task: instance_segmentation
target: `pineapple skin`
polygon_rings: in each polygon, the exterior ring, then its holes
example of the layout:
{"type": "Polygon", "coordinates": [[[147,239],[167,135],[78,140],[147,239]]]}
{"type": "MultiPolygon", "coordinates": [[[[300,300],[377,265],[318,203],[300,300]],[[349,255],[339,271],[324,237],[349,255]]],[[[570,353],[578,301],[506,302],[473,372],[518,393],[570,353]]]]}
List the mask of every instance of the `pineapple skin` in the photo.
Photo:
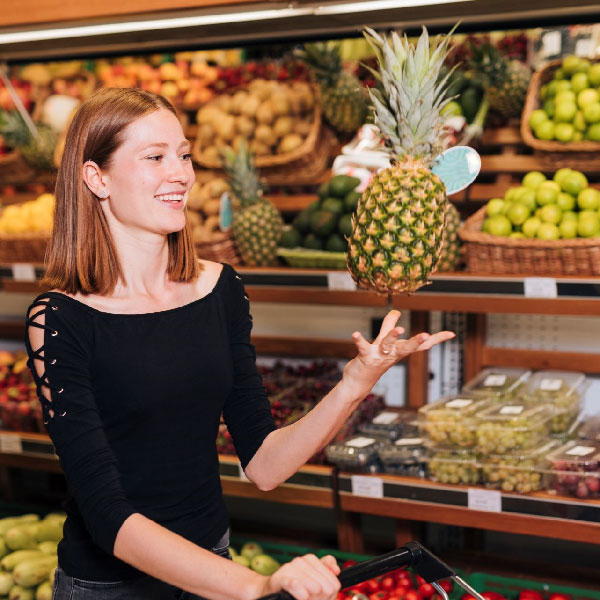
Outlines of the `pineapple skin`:
{"type": "Polygon", "coordinates": [[[459,265],[461,261],[461,244],[458,235],[458,230],[461,223],[460,216],[457,209],[451,202],[448,202],[448,206],[446,214],[444,235],[440,257],[437,268],[438,272],[443,272],[454,271],[459,265]]]}
{"type": "Polygon", "coordinates": [[[489,78],[489,85],[486,86],[485,92],[485,96],[489,103],[490,107],[507,119],[520,117],[523,109],[531,75],[530,69],[525,65],[519,61],[514,60],[506,62],[506,69],[499,73],[493,73],[489,78]]]}
{"type": "Polygon", "coordinates": [[[283,228],[283,220],[278,210],[269,201],[261,200],[255,204],[245,207],[234,213],[232,228],[235,244],[244,264],[251,266],[273,266],[277,261],[277,251],[283,228]]]}
{"type": "Polygon", "coordinates": [[[328,123],[337,131],[347,133],[355,132],[364,124],[367,113],[367,97],[358,80],[355,76],[344,71],[338,79],[335,85],[330,87],[321,86],[321,94],[323,113],[328,123]]]}
{"type": "Polygon", "coordinates": [[[348,268],[357,286],[383,295],[415,292],[420,287],[427,284],[429,275],[435,270],[441,253],[444,226],[447,207],[446,189],[440,178],[429,170],[423,162],[408,159],[376,174],[360,198],[357,211],[353,216],[347,263],[348,268]]]}

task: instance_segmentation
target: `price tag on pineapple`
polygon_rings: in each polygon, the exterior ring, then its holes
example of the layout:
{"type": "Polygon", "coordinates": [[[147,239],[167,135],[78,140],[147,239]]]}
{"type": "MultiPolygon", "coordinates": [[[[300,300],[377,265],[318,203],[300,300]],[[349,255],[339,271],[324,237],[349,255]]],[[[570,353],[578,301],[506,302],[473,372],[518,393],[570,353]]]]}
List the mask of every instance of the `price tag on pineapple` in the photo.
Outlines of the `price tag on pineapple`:
{"type": "Polygon", "coordinates": [[[18,435],[4,434],[0,434],[0,452],[7,454],[22,454],[22,444],[21,439],[18,435]]]}
{"type": "Polygon", "coordinates": [[[35,281],[36,277],[34,265],[27,263],[16,263],[12,265],[13,277],[15,281],[35,281]]]}
{"type": "Polygon", "coordinates": [[[432,172],[440,178],[446,187],[447,195],[453,195],[467,188],[477,177],[481,169],[481,157],[474,149],[467,146],[455,146],[444,151],[435,161],[432,168],[432,172]]]}
{"type": "Polygon", "coordinates": [[[332,271],[327,273],[328,290],[333,290],[352,291],[356,290],[356,285],[349,272],[345,271],[332,271]]]}
{"type": "Polygon", "coordinates": [[[554,278],[538,277],[528,277],[524,279],[524,295],[528,298],[557,298],[558,294],[556,281],[554,278]]]}
{"type": "Polygon", "coordinates": [[[383,479],[376,477],[357,475],[351,475],[351,487],[353,495],[377,498],[383,498],[383,479]]]}

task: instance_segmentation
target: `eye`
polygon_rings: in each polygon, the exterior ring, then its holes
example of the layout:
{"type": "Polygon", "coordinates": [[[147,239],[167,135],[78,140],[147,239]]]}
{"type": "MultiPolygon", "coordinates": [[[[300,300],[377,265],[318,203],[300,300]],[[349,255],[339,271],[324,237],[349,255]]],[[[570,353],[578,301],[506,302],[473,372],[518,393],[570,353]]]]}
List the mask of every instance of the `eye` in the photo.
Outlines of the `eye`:
{"type": "Polygon", "coordinates": [[[163,157],[163,155],[154,155],[146,157],[147,159],[152,161],[159,162],[163,157]]]}
{"type": "Polygon", "coordinates": [[[190,153],[186,153],[182,155],[182,159],[186,161],[190,161],[192,157],[192,154],[190,153]]]}

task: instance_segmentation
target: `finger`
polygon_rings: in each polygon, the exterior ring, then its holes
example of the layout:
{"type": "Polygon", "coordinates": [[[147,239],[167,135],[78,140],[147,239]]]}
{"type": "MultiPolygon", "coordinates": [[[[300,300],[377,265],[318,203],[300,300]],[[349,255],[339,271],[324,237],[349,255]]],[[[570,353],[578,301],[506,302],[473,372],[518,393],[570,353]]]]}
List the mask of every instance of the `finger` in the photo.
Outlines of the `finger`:
{"type": "Polygon", "coordinates": [[[447,331],[443,331],[430,336],[419,346],[418,351],[422,351],[427,350],[436,345],[454,338],[455,337],[455,333],[447,331]]]}
{"type": "Polygon", "coordinates": [[[400,311],[396,310],[391,310],[393,311],[388,312],[384,319],[383,319],[379,334],[373,343],[379,344],[384,337],[394,328],[399,319],[401,315],[400,311]]]}
{"type": "Polygon", "coordinates": [[[369,350],[370,344],[365,339],[360,332],[357,331],[352,334],[352,338],[360,354],[366,354],[369,350]]]}
{"type": "Polygon", "coordinates": [[[336,576],[341,572],[341,570],[336,559],[331,555],[326,555],[320,559],[323,564],[336,576]]]}
{"type": "MultiPolygon", "coordinates": [[[[321,587],[321,591],[325,596],[329,597],[333,595],[338,591],[340,584],[336,576],[328,566],[314,555],[310,554],[303,557],[311,570],[311,574],[319,583],[321,587]]],[[[336,560],[331,557],[336,565],[337,566],[336,560]]]]}
{"type": "Polygon", "coordinates": [[[381,352],[385,354],[389,354],[392,349],[394,344],[400,337],[404,331],[404,329],[400,327],[394,327],[382,340],[379,345],[381,352]]]}
{"type": "Polygon", "coordinates": [[[414,336],[407,340],[398,340],[394,345],[394,356],[406,356],[412,353],[417,351],[420,347],[423,344],[430,338],[429,334],[425,333],[421,333],[414,336]]]}

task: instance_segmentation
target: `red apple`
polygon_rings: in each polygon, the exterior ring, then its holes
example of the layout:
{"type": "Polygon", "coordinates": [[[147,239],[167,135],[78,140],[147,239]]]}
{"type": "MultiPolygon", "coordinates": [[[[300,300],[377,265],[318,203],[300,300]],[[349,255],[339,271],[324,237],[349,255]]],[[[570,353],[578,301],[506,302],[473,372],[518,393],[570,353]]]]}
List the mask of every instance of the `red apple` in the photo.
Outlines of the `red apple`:
{"type": "Polygon", "coordinates": [[[443,590],[447,593],[451,592],[453,588],[453,582],[450,580],[446,579],[446,580],[439,581],[438,583],[443,590]]]}
{"type": "Polygon", "coordinates": [[[366,581],[363,583],[365,593],[370,594],[372,594],[378,592],[380,588],[379,589],[379,584],[377,580],[375,579],[371,579],[366,581]]]}
{"type": "Polygon", "coordinates": [[[572,596],[568,594],[560,593],[550,593],[548,599],[549,600],[572,600],[572,596]]]}

